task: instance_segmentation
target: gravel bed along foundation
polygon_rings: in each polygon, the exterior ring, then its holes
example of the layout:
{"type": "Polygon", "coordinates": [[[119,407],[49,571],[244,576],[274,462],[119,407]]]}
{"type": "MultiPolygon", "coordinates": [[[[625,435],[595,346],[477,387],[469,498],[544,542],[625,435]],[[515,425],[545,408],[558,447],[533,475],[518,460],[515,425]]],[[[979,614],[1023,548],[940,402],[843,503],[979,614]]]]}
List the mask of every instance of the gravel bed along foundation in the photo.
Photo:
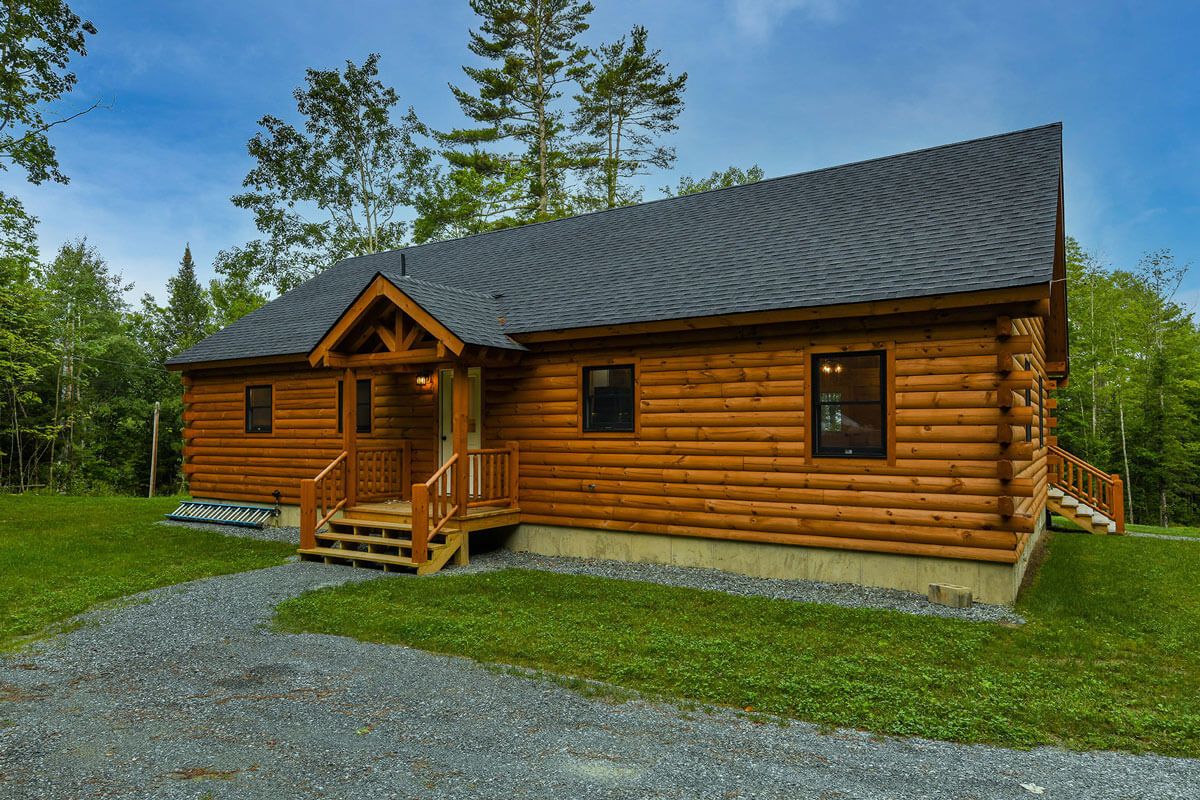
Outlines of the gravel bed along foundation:
{"type": "Polygon", "coordinates": [[[1024,618],[1007,606],[975,603],[971,608],[952,608],[930,603],[925,595],[900,590],[802,580],[752,577],[718,570],[657,564],[538,555],[501,549],[472,556],[470,567],[463,568],[450,566],[437,575],[451,575],[465,572],[518,568],[613,578],[723,592],[731,594],[853,607],[884,609],[906,613],[985,622],[1024,624],[1024,618]]]}

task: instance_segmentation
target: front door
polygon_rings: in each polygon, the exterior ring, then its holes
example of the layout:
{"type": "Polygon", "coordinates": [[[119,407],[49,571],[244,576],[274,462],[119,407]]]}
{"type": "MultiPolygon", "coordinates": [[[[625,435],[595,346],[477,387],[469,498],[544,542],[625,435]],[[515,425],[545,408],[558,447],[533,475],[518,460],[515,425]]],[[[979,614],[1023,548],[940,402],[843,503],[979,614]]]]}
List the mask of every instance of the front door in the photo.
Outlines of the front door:
{"type": "MultiPolygon", "coordinates": [[[[452,400],[453,370],[440,370],[438,384],[440,455],[439,464],[444,464],[453,453],[453,404],[452,400]]],[[[482,415],[481,368],[472,366],[468,373],[470,385],[469,422],[467,440],[469,449],[480,449],[482,445],[482,415]]]]}

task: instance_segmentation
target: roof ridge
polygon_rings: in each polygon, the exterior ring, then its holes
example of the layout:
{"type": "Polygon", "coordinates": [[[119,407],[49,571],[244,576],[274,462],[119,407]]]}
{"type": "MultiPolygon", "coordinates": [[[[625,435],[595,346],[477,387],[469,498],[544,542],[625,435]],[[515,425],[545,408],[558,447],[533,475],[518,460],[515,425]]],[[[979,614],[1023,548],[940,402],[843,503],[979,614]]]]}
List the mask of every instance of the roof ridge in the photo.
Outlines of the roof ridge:
{"type": "Polygon", "coordinates": [[[613,208],[600,209],[548,220],[536,221],[447,239],[408,245],[392,250],[349,257],[337,262],[333,266],[360,259],[375,257],[384,253],[409,253],[423,248],[557,223],[676,201],[727,191],[742,190],[747,188],[794,178],[923,154],[973,144],[1025,134],[1046,129],[1063,127],[1061,120],[1036,126],[891,154],[769,177],[752,183],[716,188],[684,195],[676,195],[613,208]]]}

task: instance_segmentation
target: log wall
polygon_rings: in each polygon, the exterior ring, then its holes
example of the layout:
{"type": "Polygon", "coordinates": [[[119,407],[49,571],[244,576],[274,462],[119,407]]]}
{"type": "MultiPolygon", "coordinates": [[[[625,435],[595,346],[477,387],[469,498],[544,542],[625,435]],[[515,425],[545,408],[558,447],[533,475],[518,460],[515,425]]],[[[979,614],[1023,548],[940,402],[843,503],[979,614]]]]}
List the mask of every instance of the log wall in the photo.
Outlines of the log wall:
{"type": "MultiPolygon", "coordinates": [[[[484,446],[519,442],[521,521],[536,524],[784,543],[874,552],[926,555],[1009,563],[1017,560],[1044,510],[1047,451],[1054,425],[1038,396],[1037,376],[1045,378],[1046,360],[1043,318],[1029,315],[1029,306],[999,306],[858,318],[537,343],[517,364],[484,367],[484,446]],[[809,373],[812,353],[879,349],[888,353],[888,457],[883,459],[814,457],[810,450],[809,373]],[[582,365],[636,363],[637,431],[631,434],[587,434],[580,429],[582,365]]],[[[186,469],[194,496],[269,503],[278,488],[285,503],[297,503],[300,478],[313,476],[341,451],[342,439],[336,430],[336,382],[342,373],[299,366],[186,373],[186,469]],[[274,385],[274,427],[271,434],[244,434],[244,388],[261,382],[274,385]]],[[[379,370],[374,376],[374,430],[360,444],[413,442],[415,481],[437,468],[436,391],[416,388],[413,373],[379,370]]]]}
{"type": "MultiPolygon", "coordinates": [[[[344,374],[339,370],[313,369],[301,365],[260,370],[246,369],[227,371],[207,370],[185,373],[185,470],[193,496],[240,501],[273,502],[272,490],[279,489],[284,503],[299,503],[299,479],[313,477],[342,451],[343,438],[337,429],[337,382],[344,374]],[[273,385],[273,431],[269,434],[246,434],[244,423],[246,385],[273,385]]],[[[398,445],[407,438],[413,443],[413,480],[423,480],[437,468],[435,392],[416,388],[413,374],[380,370],[374,374],[360,370],[358,378],[372,378],[373,432],[358,434],[359,447],[398,445]]]]}
{"type": "Polygon", "coordinates": [[[485,370],[485,436],[490,446],[516,440],[521,446],[520,506],[525,523],[778,542],[848,549],[1011,562],[1017,558],[1044,502],[1045,450],[1025,442],[1023,391],[1044,367],[1040,319],[1003,323],[1001,308],[853,320],[542,344],[515,366],[485,370]],[[809,451],[808,376],[810,353],[841,349],[884,349],[894,355],[894,406],[888,459],[814,458],[809,451]],[[638,413],[637,434],[585,434],[579,429],[581,365],[636,363],[638,413]]]}

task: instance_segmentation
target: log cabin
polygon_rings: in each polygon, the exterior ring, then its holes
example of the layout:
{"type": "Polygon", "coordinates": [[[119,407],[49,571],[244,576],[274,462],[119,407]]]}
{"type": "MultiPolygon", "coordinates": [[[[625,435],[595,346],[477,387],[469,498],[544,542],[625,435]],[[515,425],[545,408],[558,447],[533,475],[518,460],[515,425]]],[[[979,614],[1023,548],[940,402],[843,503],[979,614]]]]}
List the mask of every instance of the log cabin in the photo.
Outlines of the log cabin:
{"type": "Polygon", "coordinates": [[[193,497],[234,505],[279,506],[281,523],[299,527],[299,553],[312,560],[427,572],[467,559],[471,534],[497,537],[516,550],[709,567],[755,575],[856,583],[924,592],[932,582],[968,587],[980,601],[1012,602],[1051,507],[1098,531],[1122,531],[1120,481],[1056,448],[1053,390],[1068,378],[1061,124],[1051,125],[733,187],[346,259],[170,360],[185,384],[185,470],[193,497]]]}

